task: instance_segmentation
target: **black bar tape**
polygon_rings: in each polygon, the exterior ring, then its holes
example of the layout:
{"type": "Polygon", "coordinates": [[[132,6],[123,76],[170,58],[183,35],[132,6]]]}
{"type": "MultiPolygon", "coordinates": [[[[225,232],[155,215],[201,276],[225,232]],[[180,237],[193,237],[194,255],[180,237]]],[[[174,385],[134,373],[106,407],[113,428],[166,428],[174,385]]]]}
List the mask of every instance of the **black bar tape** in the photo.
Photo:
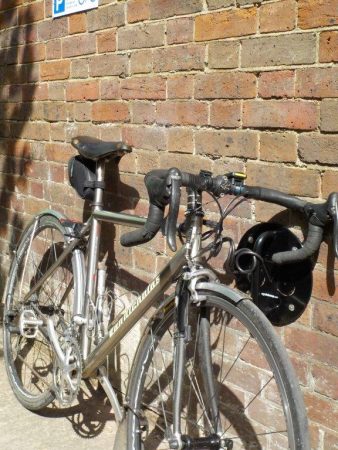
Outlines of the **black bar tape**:
{"type": "Polygon", "coordinates": [[[126,233],[120,237],[120,241],[121,245],[125,247],[129,247],[142,244],[148,242],[155,237],[161,226],[164,214],[164,208],[161,208],[153,204],[150,204],[148,217],[146,222],[143,228],[130,232],[126,233]]]}
{"type": "Polygon", "coordinates": [[[290,209],[299,211],[304,212],[303,210],[307,202],[304,201],[298,198],[281,192],[276,190],[254,186],[243,186],[240,191],[240,195],[250,198],[265,201],[271,203],[278,204],[285,207],[290,209]]]}
{"type": "Polygon", "coordinates": [[[272,256],[272,260],[274,263],[281,264],[299,262],[311,256],[318,250],[323,238],[323,228],[319,226],[314,225],[310,223],[309,225],[308,234],[302,248],[295,250],[288,251],[276,253],[272,256]]]}

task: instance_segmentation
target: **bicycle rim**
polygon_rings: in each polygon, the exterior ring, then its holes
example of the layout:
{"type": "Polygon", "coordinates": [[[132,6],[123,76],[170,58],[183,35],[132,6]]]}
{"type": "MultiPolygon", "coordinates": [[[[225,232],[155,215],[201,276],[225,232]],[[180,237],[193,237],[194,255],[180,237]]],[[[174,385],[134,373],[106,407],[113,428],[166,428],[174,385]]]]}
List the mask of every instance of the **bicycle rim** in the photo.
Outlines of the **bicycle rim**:
{"type": "MultiPolygon", "coordinates": [[[[215,387],[214,394],[210,394],[207,358],[203,358],[203,346],[201,342],[201,312],[203,308],[192,306],[190,312],[191,338],[186,347],[187,357],[185,370],[181,420],[182,434],[194,440],[217,435],[222,437],[224,444],[211,448],[227,448],[225,443],[232,443],[234,449],[308,449],[307,422],[303,403],[293,370],[283,347],[270,324],[250,300],[243,300],[236,306],[223,299],[210,296],[204,304],[208,312],[211,369],[212,375],[211,385],[215,387]],[[212,413],[212,402],[217,405],[217,415],[212,413]]],[[[130,405],[128,416],[128,450],[142,450],[170,449],[169,440],[171,431],[174,370],[173,351],[173,339],[175,332],[174,307],[163,318],[156,320],[144,340],[137,356],[129,391],[130,405]]],[[[187,445],[182,448],[194,448],[187,445]]]]}
{"type": "Polygon", "coordinates": [[[71,256],[67,257],[63,264],[49,277],[28,303],[24,303],[24,297],[54,263],[63,250],[66,241],[65,230],[61,223],[54,217],[47,215],[39,218],[26,230],[16,252],[11,268],[5,298],[4,331],[4,352],[6,368],[12,388],[19,401],[28,409],[37,410],[46,406],[54,399],[53,388],[53,364],[55,358],[45,328],[40,326],[35,337],[27,337],[20,332],[20,321],[23,311],[32,311],[38,320],[43,315],[52,317],[57,333],[61,335],[70,322],[72,316],[73,298],[73,271],[71,256]]]}

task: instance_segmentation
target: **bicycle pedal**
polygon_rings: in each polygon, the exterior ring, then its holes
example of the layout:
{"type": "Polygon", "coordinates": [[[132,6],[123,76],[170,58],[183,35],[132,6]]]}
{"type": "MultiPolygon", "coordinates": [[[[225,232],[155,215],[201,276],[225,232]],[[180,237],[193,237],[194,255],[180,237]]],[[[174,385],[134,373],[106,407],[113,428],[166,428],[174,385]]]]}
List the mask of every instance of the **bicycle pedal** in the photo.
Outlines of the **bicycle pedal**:
{"type": "Polygon", "coordinates": [[[19,321],[19,326],[20,334],[24,337],[30,339],[35,339],[39,330],[39,326],[43,325],[43,321],[38,319],[37,318],[35,312],[32,310],[25,310],[21,312],[21,313],[19,321]]]}

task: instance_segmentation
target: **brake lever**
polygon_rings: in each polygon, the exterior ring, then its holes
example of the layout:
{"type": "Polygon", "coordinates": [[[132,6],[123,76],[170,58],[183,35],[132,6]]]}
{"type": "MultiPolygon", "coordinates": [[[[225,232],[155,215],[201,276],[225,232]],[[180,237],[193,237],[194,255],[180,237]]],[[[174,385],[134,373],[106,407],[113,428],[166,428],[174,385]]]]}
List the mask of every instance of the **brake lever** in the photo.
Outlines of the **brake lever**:
{"type": "Polygon", "coordinates": [[[328,212],[331,217],[333,221],[333,245],[336,258],[338,259],[338,192],[334,192],[329,195],[327,202],[328,208],[328,212]]]}
{"type": "Polygon", "coordinates": [[[180,200],[182,179],[181,173],[178,168],[173,168],[169,170],[167,181],[167,185],[171,187],[171,193],[169,203],[169,209],[167,221],[166,226],[166,235],[168,244],[170,249],[175,252],[177,250],[176,239],[177,223],[179,211],[180,200]]]}

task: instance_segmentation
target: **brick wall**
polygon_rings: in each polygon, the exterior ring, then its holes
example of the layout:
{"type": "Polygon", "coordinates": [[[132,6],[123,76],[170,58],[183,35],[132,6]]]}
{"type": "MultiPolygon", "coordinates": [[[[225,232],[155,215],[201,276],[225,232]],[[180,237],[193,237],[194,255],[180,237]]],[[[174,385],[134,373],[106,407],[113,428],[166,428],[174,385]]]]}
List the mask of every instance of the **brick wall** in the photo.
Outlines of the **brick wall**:
{"type": "MultiPolygon", "coordinates": [[[[35,212],[48,207],[60,210],[73,217],[82,219],[82,203],[67,183],[66,163],[74,151],[70,144],[71,138],[82,133],[110,140],[125,140],[134,147],[134,152],[121,160],[119,171],[109,165],[111,187],[106,199],[108,208],[146,214],[147,206],[143,177],[150,168],[175,166],[197,172],[201,167],[219,173],[231,169],[247,171],[248,182],[278,188],[309,199],[325,198],[332,190],[338,190],[338,46],[338,0],[332,0],[127,0],[101,0],[99,8],[89,12],[51,20],[51,0],[5,0],[0,5],[0,242],[2,286],[9,261],[9,249],[15,244],[22,228],[35,212]]],[[[331,449],[338,443],[338,319],[337,268],[330,248],[323,244],[314,273],[313,299],[301,319],[281,331],[302,383],[311,421],[312,449],[331,449]]],[[[167,260],[168,252],[160,236],[149,245],[131,250],[121,248],[118,241],[121,230],[117,230],[111,257],[118,257],[118,280],[130,279],[128,272],[133,267],[134,281],[149,279],[167,260]]],[[[274,218],[298,227],[300,218],[290,217],[279,208],[257,202],[242,206],[227,222],[230,234],[236,239],[255,222],[274,218]]],[[[220,257],[214,264],[220,268],[222,263],[220,257]]],[[[111,233],[104,242],[111,244],[111,233]]]]}

